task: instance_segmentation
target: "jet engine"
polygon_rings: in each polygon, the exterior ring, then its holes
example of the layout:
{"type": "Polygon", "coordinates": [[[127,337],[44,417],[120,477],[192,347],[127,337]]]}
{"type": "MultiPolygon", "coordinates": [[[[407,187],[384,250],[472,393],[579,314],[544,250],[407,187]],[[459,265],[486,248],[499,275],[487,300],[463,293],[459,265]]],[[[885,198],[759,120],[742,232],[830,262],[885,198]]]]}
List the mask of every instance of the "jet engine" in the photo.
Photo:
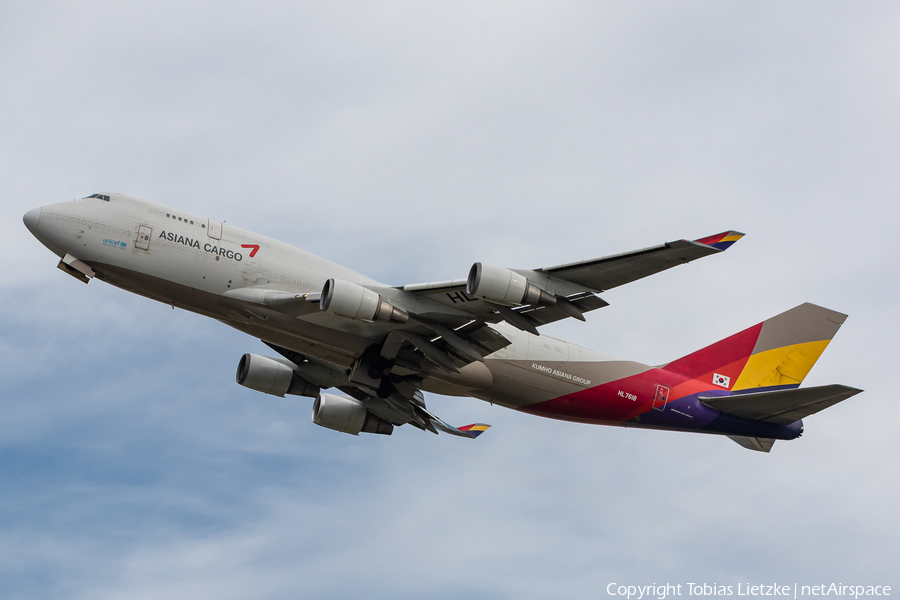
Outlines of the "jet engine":
{"type": "Polygon", "coordinates": [[[248,353],[243,355],[239,363],[236,375],[237,383],[254,390],[273,395],[282,397],[286,394],[312,397],[316,397],[320,389],[303,379],[290,367],[277,359],[248,353]]]}
{"type": "Polygon", "coordinates": [[[408,321],[409,315],[404,311],[397,308],[382,298],[375,292],[357,284],[337,279],[328,279],[323,288],[319,305],[320,309],[336,315],[348,318],[367,321],[390,321],[404,323],[408,321]]]}
{"type": "Polygon", "coordinates": [[[511,270],[478,262],[473,265],[467,278],[466,289],[467,294],[498,304],[511,306],[528,305],[556,305],[556,298],[530,282],[522,275],[511,270]]]}
{"type": "Polygon", "coordinates": [[[340,432],[357,435],[361,432],[389,435],[393,432],[393,425],[384,421],[367,411],[364,405],[361,401],[349,397],[325,393],[319,393],[312,407],[312,421],[316,424],[340,432]]]}

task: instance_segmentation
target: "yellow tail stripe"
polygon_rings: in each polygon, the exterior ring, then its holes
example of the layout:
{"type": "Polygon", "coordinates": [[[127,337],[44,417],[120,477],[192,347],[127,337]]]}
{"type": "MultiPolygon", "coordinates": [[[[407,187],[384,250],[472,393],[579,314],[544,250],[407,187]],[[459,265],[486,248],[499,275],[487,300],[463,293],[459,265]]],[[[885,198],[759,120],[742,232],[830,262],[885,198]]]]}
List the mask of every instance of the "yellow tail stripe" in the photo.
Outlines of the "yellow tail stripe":
{"type": "Polygon", "coordinates": [[[822,340],[791,345],[773,349],[752,355],[749,359],[732,390],[739,390],[752,388],[796,384],[801,383],[828,345],[831,340],[822,340]]]}

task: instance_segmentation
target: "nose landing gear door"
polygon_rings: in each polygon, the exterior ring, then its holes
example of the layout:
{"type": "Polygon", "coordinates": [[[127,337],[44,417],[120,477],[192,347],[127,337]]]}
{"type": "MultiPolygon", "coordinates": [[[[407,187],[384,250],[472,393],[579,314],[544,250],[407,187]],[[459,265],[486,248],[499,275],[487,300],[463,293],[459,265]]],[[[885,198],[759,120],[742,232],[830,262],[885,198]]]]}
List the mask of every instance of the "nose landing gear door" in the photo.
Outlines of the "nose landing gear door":
{"type": "Polygon", "coordinates": [[[152,228],[145,225],[140,225],[137,229],[137,234],[135,240],[135,248],[148,251],[152,233],[152,228]]]}

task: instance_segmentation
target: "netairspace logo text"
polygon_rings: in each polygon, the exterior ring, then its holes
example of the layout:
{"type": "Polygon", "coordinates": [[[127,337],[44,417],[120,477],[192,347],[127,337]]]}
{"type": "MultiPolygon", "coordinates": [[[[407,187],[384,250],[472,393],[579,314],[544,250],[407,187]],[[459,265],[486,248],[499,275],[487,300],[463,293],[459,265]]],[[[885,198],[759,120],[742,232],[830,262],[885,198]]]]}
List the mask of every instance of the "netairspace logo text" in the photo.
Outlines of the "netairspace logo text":
{"type": "Polygon", "coordinates": [[[649,585],[639,586],[611,583],[605,588],[609,596],[621,596],[628,600],[656,599],[663,600],[671,596],[770,596],[798,598],[804,596],[810,597],[819,596],[837,596],[857,599],[863,596],[891,596],[891,586],[844,585],[840,583],[806,585],[792,584],[752,585],[748,583],[739,583],[735,585],[726,585],[698,583],[649,585]]]}

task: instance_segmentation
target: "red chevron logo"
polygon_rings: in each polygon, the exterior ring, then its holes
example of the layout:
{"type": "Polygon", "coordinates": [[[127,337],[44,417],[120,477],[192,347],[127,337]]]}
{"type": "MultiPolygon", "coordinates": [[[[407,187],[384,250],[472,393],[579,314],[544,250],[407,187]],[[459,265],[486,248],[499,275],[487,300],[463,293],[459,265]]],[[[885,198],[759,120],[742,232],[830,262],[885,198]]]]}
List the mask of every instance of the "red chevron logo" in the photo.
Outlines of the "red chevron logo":
{"type": "Polygon", "coordinates": [[[260,249],[260,245],[252,244],[241,244],[242,249],[243,248],[248,248],[252,249],[249,255],[251,258],[254,257],[259,250],[260,249]]]}

